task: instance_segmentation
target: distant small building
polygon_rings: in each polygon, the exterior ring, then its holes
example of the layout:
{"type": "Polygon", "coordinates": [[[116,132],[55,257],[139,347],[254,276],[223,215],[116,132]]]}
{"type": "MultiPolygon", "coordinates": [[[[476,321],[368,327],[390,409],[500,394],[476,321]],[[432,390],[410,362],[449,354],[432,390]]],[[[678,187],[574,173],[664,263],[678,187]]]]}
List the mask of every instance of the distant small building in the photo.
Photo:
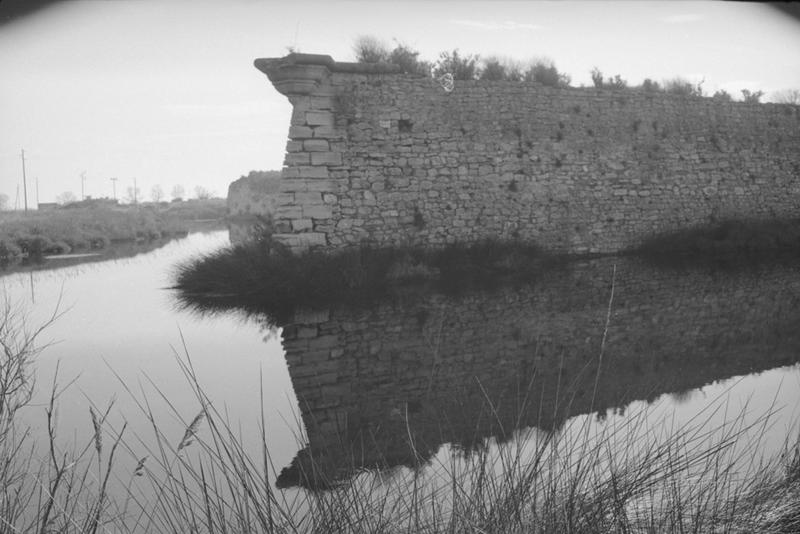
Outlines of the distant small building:
{"type": "Polygon", "coordinates": [[[59,206],[59,204],[55,202],[43,202],[45,203],[39,202],[37,208],[40,211],[45,211],[57,209],[59,206]]]}

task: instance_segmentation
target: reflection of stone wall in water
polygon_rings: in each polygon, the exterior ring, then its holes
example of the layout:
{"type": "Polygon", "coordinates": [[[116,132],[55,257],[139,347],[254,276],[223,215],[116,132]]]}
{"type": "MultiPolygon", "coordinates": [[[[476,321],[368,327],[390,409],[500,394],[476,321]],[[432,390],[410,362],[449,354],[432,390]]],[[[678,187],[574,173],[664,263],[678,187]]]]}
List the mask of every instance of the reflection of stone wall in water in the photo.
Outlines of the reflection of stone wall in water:
{"type": "Polygon", "coordinates": [[[277,237],[293,247],[322,246],[338,248],[366,241],[383,245],[471,242],[485,238],[530,240],[554,251],[618,251],[654,234],[726,218],[793,217],[800,207],[800,107],[787,105],[749,104],[633,90],[547,87],[531,82],[456,81],[454,91],[447,93],[433,79],[398,73],[394,66],[334,62],[329,56],[291,54],[285,58],[256,60],[256,65],[293,104],[285,164],[275,208],[277,237]]]}
{"type": "Polygon", "coordinates": [[[546,274],[537,285],[451,297],[440,295],[410,297],[366,311],[333,310],[298,315],[295,324],[284,327],[283,341],[290,372],[310,442],[278,480],[279,485],[319,484],[321,479],[341,477],[362,466],[414,465],[415,457],[408,442],[410,436],[422,460],[428,458],[444,443],[452,442],[469,450],[490,436],[505,440],[516,427],[557,428],[568,415],[599,412],[639,399],[652,400],[662,393],[679,393],[723,378],[759,371],[798,361],[800,354],[800,279],[792,269],[770,268],[721,274],[704,271],[660,271],[622,260],[592,261],[546,274]],[[592,399],[595,373],[608,304],[613,261],[619,261],[610,328],[596,398],[592,399]],[[312,456],[319,478],[303,479],[302,472],[311,473],[312,456]],[[495,415],[487,408],[487,399],[498,409],[495,415]],[[524,392],[528,403],[520,409],[524,392]]]}

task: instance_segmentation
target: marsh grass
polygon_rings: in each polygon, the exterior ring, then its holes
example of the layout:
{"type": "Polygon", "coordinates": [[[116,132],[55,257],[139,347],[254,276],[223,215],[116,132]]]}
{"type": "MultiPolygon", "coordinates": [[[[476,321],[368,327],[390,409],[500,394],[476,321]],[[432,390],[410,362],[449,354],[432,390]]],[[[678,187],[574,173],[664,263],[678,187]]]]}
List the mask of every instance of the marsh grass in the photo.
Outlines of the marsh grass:
{"type": "MultiPolygon", "coordinates": [[[[203,313],[239,309],[251,314],[265,316],[273,326],[287,322],[297,308],[326,307],[333,304],[366,305],[389,298],[401,288],[415,286],[453,294],[476,288],[488,288],[511,283],[535,283],[544,271],[562,266],[574,258],[550,253],[533,244],[487,240],[473,244],[454,244],[438,249],[411,247],[390,247],[380,248],[364,245],[338,251],[310,251],[296,255],[271,239],[268,231],[251,242],[195,258],[177,267],[172,277],[180,305],[203,313]]],[[[621,254],[639,257],[663,267],[705,265],[734,269],[766,261],[792,260],[800,257],[800,219],[777,219],[773,220],[730,220],[657,235],[621,254]]]]}
{"type": "MultiPolygon", "coordinates": [[[[194,450],[170,444],[155,424],[157,469],[149,472],[153,482],[149,495],[157,494],[158,505],[151,508],[144,530],[214,532],[719,532],[742,531],[783,532],[799,506],[789,497],[798,490],[790,475],[792,461],[760,459],[758,455],[763,427],[769,424],[775,407],[750,422],[742,414],[718,426],[707,426],[719,412],[728,408],[722,399],[677,429],[667,421],[655,426],[643,425],[649,414],[646,409],[631,418],[606,425],[594,425],[592,416],[576,417],[557,432],[516,431],[514,438],[499,446],[490,443],[466,453],[443,449],[432,459],[407,468],[371,469],[330,484],[326,490],[285,492],[274,490],[275,470],[263,440],[260,458],[249,453],[224,413],[219,413],[197,384],[188,355],[180,362],[203,408],[204,440],[190,422],[185,435],[195,435],[194,450]]],[[[260,433],[266,432],[261,418],[260,433]]]]}
{"type": "MultiPolygon", "coordinates": [[[[415,460],[410,467],[362,470],[319,491],[274,489],[277,475],[267,444],[263,384],[257,445],[246,443],[241,428],[205,393],[186,349],[174,356],[194,394],[198,410],[186,419],[152,380],[138,390],[118,377],[123,390],[135,400],[140,413],[125,415],[146,420],[152,435],[131,434],[126,423],[111,422],[112,406],[90,408],[85,421],[91,433],[86,442],[66,446],[57,432],[57,400],[64,387],[54,380],[46,409],[47,437],[43,451],[19,419],[19,412],[31,398],[30,366],[41,329],[29,330],[8,305],[2,325],[3,369],[9,378],[2,380],[0,532],[82,532],[542,532],[796,532],[800,513],[800,442],[787,442],[782,457],[760,458],[761,437],[778,407],[774,405],[752,419],[746,406],[719,425],[715,418],[731,408],[722,397],[680,427],[666,419],[650,425],[648,407],[632,416],[597,424],[593,414],[571,417],[563,427],[549,431],[503,429],[511,438],[463,450],[444,447],[428,460],[408,429],[408,448],[415,460]],[[157,402],[166,405],[184,424],[178,436],[155,418],[157,402]]],[[[341,450],[357,464],[358,449],[341,450]]],[[[486,413],[496,413],[487,396],[486,413]]]]}
{"type": "Polygon", "coordinates": [[[202,311],[221,311],[237,308],[265,316],[274,325],[288,321],[294,309],[346,302],[352,305],[367,304],[386,298],[398,287],[411,283],[427,284],[446,293],[453,293],[473,287],[489,287],[512,281],[533,281],[545,269],[560,261],[533,245],[487,241],[471,245],[457,244],[434,250],[414,247],[376,248],[366,246],[330,253],[313,250],[297,255],[266,237],[251,243],[225,249],[193,259],[179,266],[173,276],[173,288],[179,291],[178,298],[182,305],[202,311]]]}

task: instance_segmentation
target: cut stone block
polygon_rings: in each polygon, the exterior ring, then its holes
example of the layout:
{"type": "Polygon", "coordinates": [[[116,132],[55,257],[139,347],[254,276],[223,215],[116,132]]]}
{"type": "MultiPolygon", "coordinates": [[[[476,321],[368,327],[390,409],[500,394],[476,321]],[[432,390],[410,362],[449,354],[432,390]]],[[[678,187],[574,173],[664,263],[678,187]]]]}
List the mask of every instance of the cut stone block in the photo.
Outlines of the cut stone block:
{"type": "Polygon", "coordinates": [[[315,152],[311,154],[311,165],[326,165],[337,166],[342,164],[342,158],[341,153],[333,152],[315,152]]]}
{"type": "Polygon", "coordinates": [[[323,203],[322,194],[319,192],[298,192],[294,194],[296,204],[305,206],[308,205],[318,205],[323,203]]]}
{"type": "Polygon", "coordinates": [[[334,117],[333,113],[329,112],[321,111],[310,111],[305,113],[306,123],[310,126],[334,126],[334,117]]]}
{"type": "Polygon", "coordinates": [[[292,125],[289,130],[289,138],[294,139],[305,139],[313,137],[313,131],[311,127],[305,126],[300,126],[292,125]]]}
{"type": "Polygon", "coordinates": [[[328,152],[330,149],[329,142],[324,139],[312,139],[303,141],[303,146],[304,150],[311,152],[328,152]]]}
{"type": "Polygon", "coordinates": [[[300,232],[313,229],[313,223],[311,219],[296,219],[291,222],[293,231],[300,232]]]}
{"type": "Polygon", "coordinates": [[[298,165],[296,164],[304,165],[308,165],[310,162],[310,157],[308,153],[298,152],[293,153],[287,153],[284,160],[284,165],[298,165]]]}
{"type": "Polygon", "coordinates": [[[324,205],[303,205],[302,208],[302,213],[304,218],[322,219],[327,219],[332,217],[332,210],[330,206],[324,205]]]}
{"type": "Polygon", "coordinates": [[[278,206],[275,211],[275,217],[285,219],[300,219],[303,213],[301,206],[278,206]]]}
{"type": "Polygon", "coordinates": [[[299,309],[294,311],[293,323],[309,325],[327,322],[330,317],[330,310],[299,309]]]}

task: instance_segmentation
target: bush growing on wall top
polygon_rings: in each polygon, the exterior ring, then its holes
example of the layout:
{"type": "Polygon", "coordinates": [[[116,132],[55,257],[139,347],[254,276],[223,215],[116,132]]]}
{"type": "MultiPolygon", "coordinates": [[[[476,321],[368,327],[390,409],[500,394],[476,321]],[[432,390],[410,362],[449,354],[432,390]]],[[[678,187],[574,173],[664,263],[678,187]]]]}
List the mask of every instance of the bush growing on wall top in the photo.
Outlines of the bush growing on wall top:
{"type": "Polygon", "coordinates": [[[533,63],[525,73],[524,80],[537,82],[552,87],[568,87],[571,81],[570,76],[564,73],[560,73],[552,62],[539,60],[533,63]]]}
{"type": "Polygon", "coordinates": [[[357,62],[364,63],[372,63],[387,62],[389,55],[389,51],[385,44],[375,37],[366,35],[363,35],[356,38],[353,48],[355,53],[357,62]]]}
{"type": "Polygon", "coordinates": [[[726,102],[730,102],[733,100],[732,97],[727,91],[723,90],[718,90],[713,94],[712,98],[718,100],[726,102]]]}
{"type": "Polygon", "coordinates": [[[704,95],[701,86],[703,82],[698,83],[696,85],[681,77],[677,77],[664,81],[663,86],[663,90],[668,93],[673,94],[700,97],[704,95]]]}
{"type": "MultiPolygon", "coordinates": [[[[532,81],[552,87],[569,87],[571,82],[570,75],[558,71],[553,62],[548,60],[539,60],[532,63],[524,72],[519,64],[511,60],[490,56],[483,60],[476,54],[461,54],[458,49],[442,52],[434,63],[419,59],[419,51],[396,40],[393,49],[375,37],[363,35],[357,38],[353,47],[357,61],[361,63],[389,63],[400,66],[403,72],[438,77],[449,73],[456,80],[518,81],[532,81]]],[[[660,83],[648,78],[633,89],[687,96],[703,97],[702,82],[694,84],[682,77],[675,77],[660,83]]],[[[591,71],[591,77],[594,87],[608,89],[628,89],[628,82],[619,74],[607,77],[595,66],[591,71]]],[[[787,90],[775,94],[774,102],[800,105],[800,90],[787,90]]],[[[759,103],[765,92],[742,89],[744,103],[759,103]]],[[[733,97],[724,90],[718,90],[710,98],[732,103],[733,97]]]]}
{"type": "Polygon", "coordinates": [[[431,67],[430,62],[418,60],[419,52],[406,45],[398,42],[395,48],[388,54],[388,62],[400,66],[403,72],[430,75],[431,67]]]}
{"type": "Polygon", "coordinates": [[[645,78],[640,88],[647,92],[657,92],[661,90],[659,83],[649,78],[645,78]]]}
{"type": "Polygon", "coordinates": [[[434,76],[438,77],[448,73],[452,75],[455,80],[473,80],[477,78],[479,73],[478,64],[479,56],[469,54],[464,56],[459,54],[458,49],[448,52],[442,52],[434,65],[433,72],[434,76]]]}
{"type": "Polygon", "coordinates": [[[518,73],[509,73],[506,65],[502,63],[500,59],[495,57],[484,59],[483,67],[478,78],[482,80],[499,81],[503,81],[513,79],[513,76],[518,73]]]}
{"type": "Polygon", "coordinates": [[[764,95],[763,91],[758,91],[752,92],[746,88],[741,90],[743,97],[743,101],[746,103],[760,103],[760,98],[764,95]]]}
{"type": "Polygon", "coordinates": [[[627,88],[627,81],[622,78],[620,74],[617,74],[612,77],[604,78],[602,72],[595,66],[590,73],[594,87],[599,88],[622,89],[627,88]]]}
{"type": "Polygon", "coordinates": [[[419,52],[407,45],[396,41],[395,47],[390,50],[388,46],[377,38],[370,36],[361,36],[356,39],[353,47],[356,57],[357,62],[362,63],[380,63],[382,62],[394,64],[400,66],[403,72],[430,75],[431,63],[419,60],[419,52]]]}

